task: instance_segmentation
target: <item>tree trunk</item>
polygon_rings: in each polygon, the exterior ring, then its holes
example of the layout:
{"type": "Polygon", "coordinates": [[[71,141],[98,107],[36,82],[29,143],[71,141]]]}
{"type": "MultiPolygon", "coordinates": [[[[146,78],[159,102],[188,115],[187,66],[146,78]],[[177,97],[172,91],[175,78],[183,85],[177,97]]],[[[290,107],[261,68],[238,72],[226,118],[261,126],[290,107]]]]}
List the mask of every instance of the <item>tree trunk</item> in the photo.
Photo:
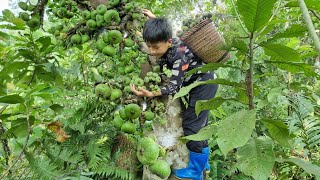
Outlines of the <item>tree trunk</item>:
{"type": "MultiPolygon", "coordinates": [[[[177,169],[186,167],[188,160],[189,156],[189,152],[185,144],[179,141],[179,139],[183,134],[182,123],[181,108],[179,100],[172,101],[173,97],[169,96],[164,98],[164,102],[167,108],[166,117],[167,121],[167,125],[163,125],[157,124],[153,125],[153,132],[147,136],[155,135],[157,139],[157,143],[163,147],[170,149],[168,156],[164,159],[171,165],[171,169],[177,169]]],[[[161,180],[161,178],[155,175],[150,172],[147,166],[144,166],[143,176],[142,180],[161,180]]],[[[171,180],[176,179],[172,174],[168,179],[171,180]]]]}

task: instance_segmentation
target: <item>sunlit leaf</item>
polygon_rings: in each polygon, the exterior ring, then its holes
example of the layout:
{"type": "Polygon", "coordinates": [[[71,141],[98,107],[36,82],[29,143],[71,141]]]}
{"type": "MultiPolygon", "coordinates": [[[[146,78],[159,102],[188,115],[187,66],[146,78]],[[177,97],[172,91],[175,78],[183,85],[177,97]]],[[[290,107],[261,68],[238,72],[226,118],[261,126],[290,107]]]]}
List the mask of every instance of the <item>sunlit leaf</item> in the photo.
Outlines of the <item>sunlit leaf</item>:
{"type": "Polygon", "coordinates": [[[203,128],[196,134],[191,135],[187,136],[181,138],[181,140],[186,140],[201,141],[210,139],[216,132],[217,134],[217,125],[215,124],[211,124],[213,125],[209,125],[203,128]]]}
{"type": "Polygon", "coordinates": [[[174,99],[176,99],[183,96],[187,95],[190,91],[192,89],[200,85],[207,84],[219,84],[233,86],[238,87],[242,87],[243,85],[239,83],[233,82],[223,79],[213,79],[215,80],[211,80],[205,81],[195,82],[188,86],[184,87],[181,88],[178,93],[175,94],[174,99]]]}
{"type": "Polygon", "coordinates": [[[265,44],[260,44],[264,49],[266,54],[270,56],[272,61],[276,61],[293,62],[299,62],[301,61],[300,54],[295,50],[284,45],[280,44],[276,44],[264,43],[265,44]]]}
{"type": "Polygon", "coordinates": [[[273,7],[277,0],[238,0],[237,2],[238,10],[242,17],[242,19],[247,29],[252,33],[264,27],[271,17],[273,7]]]}
{"type": "Polygon", "coordinates": [[[309,161],[306,161],[302,159],[294,158],[289,158],[285,159],[277,159],[278,162],[285,162],[292,163],[298,166],[308,173],[311,174],[318,176],[320,176],[320,166],[316,165],[309,161]]]}
{"type": "Polygon", "coordinates": [[[271,137],[283,146],[290,148],[292,146],[294,135],[291,135],[287,126],[284,122],[280,121],[272,120],[262,120],[263,124],[266,126],[271,137]]]}
{"type": "Polygon", "coordinates": [[[273,145],[271,140],[266,139],[262,137],[261,137],[254,139],[250,139],[248,143],[245,145],[239,148],[237,154],[237,166],[241,171],[242,172],[249,176],[251,176],[256,180],[263,180],[268,179],[268,178],[272,172],[273,167],[275,162],[275,156],[273,150],[273,145]]]}
{"type": "Polygon", "coordinates": [[[255,111],[251,110],[251,111],[244,110],[235,113],[229,116],[221,121],[218,130],[218,136],[217,141],[220,148],[224,155],[226,156],[228,152],[234,148],[240,147],[246,144],[250,138],[253,130],[255,126],[256,119],[256,115],[255,111]]]}
{"type": "Polygon", "coordinates": [[[0,97],[0,103],[9,104],[14,104],[23,103],[24,101],[24,99],[20,96],[16,94],[15,95],[11,95],[3,96],[0,97]]]}

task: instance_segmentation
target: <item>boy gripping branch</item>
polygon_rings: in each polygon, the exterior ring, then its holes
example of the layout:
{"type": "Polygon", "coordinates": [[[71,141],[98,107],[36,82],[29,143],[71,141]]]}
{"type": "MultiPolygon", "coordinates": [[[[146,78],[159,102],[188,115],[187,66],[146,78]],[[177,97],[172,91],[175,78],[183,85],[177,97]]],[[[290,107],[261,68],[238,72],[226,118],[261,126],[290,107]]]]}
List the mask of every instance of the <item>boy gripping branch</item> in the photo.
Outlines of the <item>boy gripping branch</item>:
{"type": "MultiPolygon", "coordinates": [[[[205,64],[202,60],[192,54],[188,47],[184,46],[182,42],[172,37],[172,28],[168,20],[161,18],[157,18],[153,13],[148,10],[143,10],[143,14],[150,18],[145,24],[143,31],[143,38],[148,47],[150,54],[156,57],[161,70],[164,65],[173,72],[170,78],[170,82],[168,85],[161,87],[161,91],[154,93],[140,87],[136,88],[135,85],[130,85],[132,92],[138,96],[153,97],[157,96],[172,95],[176,93],[183,86],[187,86],[196,81],[204,81],[214,79],[214,75],[210,72],[204,73],[197,73],[185,78],[185,73],[192,69],[196,68],[205,64]]],[[[197,116],[195,112],[195,104],[197,100],[207,100],[212,98],[215,96],[218,86],[214,84],[208,84],[195,87],[189,93],[188,108],[183,107],[183,118],[182,125],[185,136],[198,133],[201,128],[205,127],[208,123],[208,110],[203,111],[197,116]]],[[[188,141],[186,145],[190,152],[189,157],[189,162],[187,167],[182,169],[173,170],[174,175],[179,178],[184,178],[196,180],[202,180],[203,176],[203,170],[210,171],[210,166],[208,162],[209,153],[208,142],[207,140],[205,141],[188,141]]]]}

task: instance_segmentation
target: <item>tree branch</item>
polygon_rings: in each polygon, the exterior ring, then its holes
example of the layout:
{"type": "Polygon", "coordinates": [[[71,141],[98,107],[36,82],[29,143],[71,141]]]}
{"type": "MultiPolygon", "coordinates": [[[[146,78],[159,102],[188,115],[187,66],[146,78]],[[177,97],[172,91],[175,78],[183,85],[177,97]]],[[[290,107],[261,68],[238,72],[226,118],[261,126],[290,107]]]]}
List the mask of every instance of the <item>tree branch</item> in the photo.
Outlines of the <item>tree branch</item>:
{"type": "Polygon", "coordinates": [[[313,14],[314,16],[320,20],[320,15],[314,10],[310,10],[313,14]]]}
{"type": "Polygon", "coordinates": [[[304,20],[307,25],[309,32],[309,34],[313,40],[315,45],[318,52],[319,55],[320,53],[320,41],[318,36],[315,31],[315,29],[312,22],[310,15],[308,11],[308,9],[304,1],[305,0],[298,0],[299,2],[300,8],[302,12],[304,19],[304,20]]]}

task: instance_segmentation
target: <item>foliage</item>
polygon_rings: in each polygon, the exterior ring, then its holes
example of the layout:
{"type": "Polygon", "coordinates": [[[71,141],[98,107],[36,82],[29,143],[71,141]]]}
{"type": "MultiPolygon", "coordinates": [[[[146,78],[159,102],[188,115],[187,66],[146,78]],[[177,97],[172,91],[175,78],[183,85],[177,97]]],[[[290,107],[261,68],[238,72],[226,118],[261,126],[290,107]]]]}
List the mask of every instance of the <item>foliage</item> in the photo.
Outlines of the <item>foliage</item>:
{"type": "MultiPolygon", "coordinates": [[[[183,140],[201,140],[210,138],[209,143],[212,151],[210,161],[212,169],[208,177],[215,179],[314,179],[319,177],[320,111],[320,91],[318,59],[319,53],[314,49],[305,24],[301,19],[298,2],[291,0],[250,0],[224,1],[225,8],[211,1],[185,1],[182,7],[181,1],[139,1],[141,6],[153,10],[158,16],[167,14],[179,24],[185,14],[195,9],[201,12],[213,12],[213,20],[225,37],[227,45],[233,56],[226,64],[209,64],[188,73],[214,71],[219,78],[205,82],[198,82],[182,88],[174,97],[178,98],[188,94],[191,89],[202,84],[213,83],[219,84],[220,88],[218,94],[214,99],[196,102],[197,115],[203,110],[210,110],[210,121],[208,126],[195,135],[183,137],[183,140]],[[254,110],[247,110],[251,100],[253,100],[254,110]],[[251,93],[249,84],[251,76],[253,85],[251,93]]],[[[53,8],[60,8],[57,2],[49,0],[47,6],[43,27],[38,29],[32,28],[15,13],[5,9],[0,19],[0,132],[2,143],[0,154],[0,171],[8,174],[6,178],[13,179],[137,179],[141,178],[141,166],[135,155],[136,145],[140,135],[125,134],[116,130],[111,122],[121,107],[117,105],[133,99],[125,99],[121,103],[97,98],[94,92],[95,83],[106,82],[114,88],[125,89],[126,73],[123,67],[131,65],[136,66],[147,59],[144,53],[135,53],[137,45],[120,52],[121,46],[113,45],[117,54],[113,57],[108,57],[98,50],[94,42],[101,38],[102,29],[70,31],[83,22],[79,7],[72,9],[75,11],[72,17],[59,17],[57,12],[53,12],[53,8]],[[91,41],[80,44],[71,44],[71,33],[83,34],[88,31],[91,41]]],[[[305,0],[309,9],[320,14],[319,3],[315,0],[305,0]]],[[[319,20],[315,15],[312,20],[315,26],[319,28],[319,20]]],[[[132,69],[135,74],[140,73],[137,67],[132,69]]],[[[136,35],[131,35],[135,41],[139,41],[136,35]]],[[[137,30],[142,27],[133,27],[137,30]]]]}

